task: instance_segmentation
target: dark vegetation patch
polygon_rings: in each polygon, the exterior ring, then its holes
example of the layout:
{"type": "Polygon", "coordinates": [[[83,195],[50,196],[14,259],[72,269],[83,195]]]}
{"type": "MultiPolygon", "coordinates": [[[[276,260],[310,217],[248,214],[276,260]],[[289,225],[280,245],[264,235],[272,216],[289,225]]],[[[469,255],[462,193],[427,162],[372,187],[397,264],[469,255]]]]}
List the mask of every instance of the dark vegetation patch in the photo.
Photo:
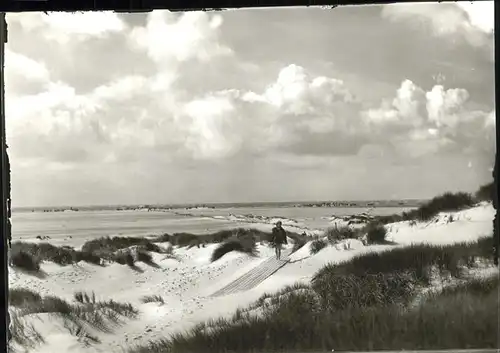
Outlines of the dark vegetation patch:
{"type": "Polygon", "coordinates": [[[323,239],[316,239],[312,241],[310,247],[310,253],[312,254],[316,254],[318,253],[328,245],[327,241],[323,239]]]}
{"type": "Polygon", "coordinates": [[[17,250],[12,251],[10,261],[12,266],[21,270],[28,272],[40,272],[40,259],[36,257],[28,252],[23,250],[17,250]]]}
{"type": "Polygon", "coordinates": [[[296,284],[273,294],[266,294],[246,309],[237,311],[232,317],[210,320],[194,327],[191,331],[177,334],[168,339],[152,342],[148,345],[133,348],[129,351],[134,353],[187,352],[239,352],[341,350],[402,350],[495,348],[498,340],[498,279],[474,280],[429,296],[416,306],[410,305],[421,287],[429,284],[431,268],[464,281],[464,269],[474,266],[474,258],[483,257],[484,238],[477,242],[435,247],[426,245],[417,245],[406,248],[395,248],[384,252],[359,255],[350,261],[326,266],[316,273],[311,284],[296,284]]]}
{"type": "Polygon", "coordinates": [[[386,240],[387,231],[384,225],[376,223],[370,223],[366,228],[367,236],[367,240],[368,244],[383,244],[387,241],[386,240]]]}
{"type": "Polygon", "coordinates": [[[158,295],[150,295],[146,296],[143,296],[140,300],[144,303],[158,303],[163,304],[165,303],[163,297],[162,297],[158,295]]]}
{"type": "Polygon", "coordinates": [[[233,251],[244,253],[253,256],[257,256],[257,249],[255,239],[251,237],[247,236],[248,237],[231,238],[222,243],[213,251],[211,259],[212,262],[216,261],[222,257],[226,254],[233,251]]]}
{"type": "Polygon", "coordinates": [[[496,196],[495,188],[495,184],[496,183],[492,182],[481,186],[475,194],[475,199],[478,201],[493,201],[493,200],[496,196]]]}

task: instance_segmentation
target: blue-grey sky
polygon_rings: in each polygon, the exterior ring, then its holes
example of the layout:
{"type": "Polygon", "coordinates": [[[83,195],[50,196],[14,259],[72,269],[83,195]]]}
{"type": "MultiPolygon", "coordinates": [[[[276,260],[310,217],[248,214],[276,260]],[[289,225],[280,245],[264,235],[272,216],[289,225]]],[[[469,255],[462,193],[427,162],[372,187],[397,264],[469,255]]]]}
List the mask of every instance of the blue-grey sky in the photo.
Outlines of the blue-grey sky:
{"type": "Polygon", "coordinates": [[[314,8],[283,8],[180,13],[157,11],[147,14],[81,13],[25,13],[8,15],[9,35],[6,57],[7,135],[12,166],[13,206],[139,203],[227,202],[346,199],[426,198],[447,190],[473,190],[491,179],[491,168],[495,151],[493,16],[493,1],[471,3],[407,4],[337,8],[333,10],[314,8]]]}

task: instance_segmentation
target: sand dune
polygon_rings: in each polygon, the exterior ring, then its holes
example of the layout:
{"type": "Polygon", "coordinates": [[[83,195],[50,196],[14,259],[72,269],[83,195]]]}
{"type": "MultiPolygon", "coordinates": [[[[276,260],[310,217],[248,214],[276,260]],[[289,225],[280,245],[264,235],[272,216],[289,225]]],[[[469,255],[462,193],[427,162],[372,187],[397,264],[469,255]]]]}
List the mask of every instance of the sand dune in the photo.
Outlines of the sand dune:
{"type": "MultiPolygon", "coordinates": [[[[232,314],[236,309],[250,304],[264,293],[278,290],[284,286],[300,282],[308,282],[314,273],[328,263],[345,261],[358,254],[374,251],[383,251],[396,246],[406,246],[413,243],[451,244],[456,242],[471,241],[491,235],[494,210],[490,204],[483,203],[475,207],[464,211],[440,214],[433,222],[421,223],[401,222],[387,225],[388,239],[398,244],[366,246],[358,240],[348,240],[351,246],[329,246],[313,256],[309,252],[310,243],[286,258],[287,264],[277,269],[276,260],[269,260],[275,253],[267,246],[258,244],[258,256],[254,257],[234,252],[228,253],[216,262],[210,263],[211,254],[217,245],[212,244],[202,248],[174,248],[177,260],[158,254],[152,254],[158,266],[153,267],[140,263],[137,272],[128,267],[114,263],[104,267],[96,266],[81,262],[77,265],[61,266],[48,262],[41,264],[47,278],[39,278],[22,273],[15,269],[10,269],[10,288],[29,288],[43,295],[54,295],[72,302],[75,291],[94,291],[99,298],[131,303],[140,310],[138,318],[126,320],[111,333],[93,332],[101,342],[86,346],[81,339],[69,333],[58,320],[45,314],[36,314],[25,317],[44,337],[45,343],[33,348],[30,352],[108,352],[120,352],[122,347],[143,343],[189,328],[202,320],[232,314]],[[143,303],[141,298],[148,295],[160,295],[165,303],[143,303]],[[448,221],[453,215],[453,222],[448,221]]],[[[268,222],[255,225],[267,229],[271,226],[268,222]]]]}

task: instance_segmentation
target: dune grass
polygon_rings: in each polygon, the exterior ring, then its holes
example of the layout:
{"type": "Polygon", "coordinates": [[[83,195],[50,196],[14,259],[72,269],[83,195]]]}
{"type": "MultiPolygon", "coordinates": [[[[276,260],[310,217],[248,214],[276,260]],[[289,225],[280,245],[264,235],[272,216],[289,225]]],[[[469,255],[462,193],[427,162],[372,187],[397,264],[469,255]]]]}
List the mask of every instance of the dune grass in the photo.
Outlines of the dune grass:
{"type": "MultiPolygon", "coordinates": [[[[226,254],[232,251],[236,251],[248,254],[254,257],[257,253],[257,248],[256,246],[258,242],[269,242],[272,233],[263,232],[255,229],[237,228],[238,229],[220,231],[212,234],[204,235],[199,236],[199,240],[196,242],[217,243],[221,244],[213,251],[212,258],[212,262],[217,260],[226,254]]],[[[292,251],[292,252],[296,251],[306,244],[308,239],[306,237],[293,232],[287,232],[287,236],[292,239],[294,245],[292,251]]]]}
{"type": "MultiPolygon", "coordinates": [[[[185,247],[202,246],[211,243],[220,243],[219,249],[213,252],[216,259],[230,251],[240,251],[255,255],[255,243],[260,242],[268,242],[271,234],[250,228],[236,228],[208,234],[177,233],[172,235],[164,234],[152,239],[136,237],[103,237],[87,241],[79,251],[67,246],[57,246],[47,243],[31,243],[18,241],[12,244],[12,253],[11,262],[13,266],[28,272],[39,272],[41,262],[50,261],[63,266],[74,264],[82,261],[101,266],[107,261],[115,262],[135,268],[136,260],[156,267],[150,252],[154,252],[167,255],[172,258],[176,258],[173,254],[173,246],[185,247]],[[157,244],[161,242],[170,242],[168,249],[157,244]]],[[[294,252],[302,247],[307,241],[306,237],[292,232],[286,233],[294,241],[294,252]]]]}
{"type": "Polygon", "coordinates": [[[152,241],[146,238],[136,237],[103,237],[87,241],[82,247],[82,251],[92,253],[98,255],[105,256],[109,254],[115,253],[116,251],[128,248],[135,246],[141,249],[152,252],[163,253],[165,249],[163,249],[152,241]]]}
{"type": "Polygon", "coordinates": [[[34,348],[38,345],[44,343],[45,341],[43,337],[36,329],[32,323],[28,322],[18,315],[14,313],[11,317],[11,339],[8,344],[9,348],[9,352],[25,352],[27,349],[34,348]]]}
{"type": "Polygon", "coordinates": [[[211,261],[213,262],[218,260],[226,254],[230,252],[235,251],[253,256],[257,255],[257,245],[253,237],[246,236],[238,238],[235,237],[227,240],[219,245],[213,252],[211,257],[211,261]]]}
{"type": "Polygon", "coordinates": [[[485,237],[475,242],[465,243],[459,243],[451,245],[440,246],[436,246],[421,244],[395,248],[384,252],[374,252],[356,256],[349,261],[336,265],[328,265],[324,267],[322,271],[330,270],[337,274],[355,274],[359,275],[368,274],[391,273],[395,272],[410,273],[414,274],[416,279],[423,283],[429,284],[431,279],[431,268],[436,268],[442,273],[448,273],[458,278],[462,277],[463,273],[465,267],[473,267],[477,258],[483,258],[486,262],[489,254],[484,253],[486,246],[491,241],[489,237],[485,237]]]}
{"type": "Polygon", "coordinates": [[[101,257],[86,251],[79,251],[67,246],[60,247],[47,243],[31,243],[19,241],[12,243],[11,254],[12,252],[11,260],[12,266],[29,271],[39,271],[41,261],[50,261],[58,264],[64,266],[84,261],[96,265],[101,265],[101,257]]]}
{"type": "MultiPolygon", "coordinates": [[[[418,208],[398,214],[394,214],[385,216],[377,216],[373,221],[377,223],[386,224],[404,221],[429,221],[442,212],[458,211],[472,207],[478,200],[468,193],[461,192],[455,193],[448,192],[435,197],[421,205],[418,208]]],[[[483,191],[481,194],[488,193],[483,191]]]]}
{"type": "Polygon", "coordinates": [[[97,300],[95,293],[88,294],[83,292],[78,292],[74,294],[75,303],[71,303],[61,298],[53,296],[43,296],[31,290],[24,288],[11,288],[9,292],[9,305],[13,312],[12,319],[12,339],[9,344],[11,350],[15,352],[18,347],[33,347],[45,341],[29,319],[34,314],[50,314],[53,320],[58,318],[69,333],[77,337],[79,341],[86,345],[99,342],[98,338],[90,331],[95,330],[107,333],[112,333],[113,329],[121,325],[124,319],[135,319],[139,313],[137,309],[128,303],[122,303],[111,300],[97,300]]]}
{"type": "Polygon", "coordinates": [[[152,257],[148,252],[153,252],[172,255],[173,248],[164,248],[145,238],[108,237],[104,237],[88,241],[82,246],[82,250],[80,251],[68,246],[57,246],[47,243],[31,243],[18,241],[12,244],[11,257],[11,262],[12,266],[28,272],[39,272],[41,262],[48,261],[64,266],[75,264],[82,261],[95,265],[103,266],[105,260],[134,267],[136,260],[132,254],[132,249],[137,253],[137,260],[149,264],[153,264],[152,257]]]}
{"type": "Polygon", "coordinates": [[[431,268],[458,279],[466,280],[463,270],[474,265],[473,257],[483,257],[486,238],[476,242],[444,246],[417,245],[406,248],[396,248],[380,253],[368,253],[339,264],[329,264],[315,274],[310,285],[301,283],[286,288],[274,294],[266,294],[247,308],[239,310],[230,318],[220,318],[201,323],[188,332],[175,334],[170,338],[129,349],[131,353],[202,352],[241,352],[334,350],[375,350],[380,349],[407,350],[477,348],[495,348],[498,341],[497,292],[499,288],[499,279],[472,280],[430,295],[415,306],[413,300],[422,288],[429,285],[431,268]]]}
{"type": "Polygon", "coordinates": [[[23,250],[17,250],[13,251],[10,260],[11,265],[14,267],[27,272],[33,272],[35,273],[40,271],[40,263],[41,263],[40,259],[36,257],[28,252],[23,250]]]}
{"type": "Polygon", "coordinates": [[[366,228],[367,240],[368,244],[384,244],[386,241],[387,231],[384,225],[377,223],[370,223],[366,228]]]}
{"type": "Polygon", "coordinates": [[[124,251],[116,254],[112,257],[113,260],[118,263],[122,265],[127,265],[130,267],[134,267],[135,265],[136,260],[130,251],[124,251]]]}
{"type": "MultiPolygon", "coordinates": [[[[234,229],[230,229],[218,231],[213,233],[196,235],[191,233],[176,233],[172,235],[164,234],[154,240],[155,242],[164,241],[168,241],[173,245],[183,247],[194,246],[198,244],[221,243],[233,238],[249,237],[253,237],[257,243],[262,241],[269,242],[271,235],[271,233],[252,228],[236,228],[234,229]]],[[[287,232],[287,235],[294,240],[305,238],[302,236],[293,232],[287,232]]]]}
{"type": "Polygon", "coordinates": [[[327,247],[328,243],[325,239],[316,239],[311,242],[310,251],[310,253],[314,255],[315,254],[319,253],[320,251],[326,247],[327,247]]]}
{"type": "Polygon", "coordinates": [[[496,194],[495,190],[495,186],[494,182],[492,182],[481,186],[476,192],[474,196],[477,201],[492,201],[496,194]]]}
{"type": "Polygon", "coordinates": [[[158,303],[163,304],[165,303],[164,298],[158,295],[148,295],[142,297],[141,300],[144,303],[158,303]]]}
{"type": "Polygon", "coordinates": [[[325,233],[329,242],[333,244],[337,243],[344,240],[351,239],[358,239],[360,236],[360,231],[351,227],[347,226],[340,226],[336,225],[327,229],[325,233]]]}
{"type": "Polygon", "coordinates": [[[25,288],[10,288],[9,291],[9,306],[19,307],[38,303],[42,301],[41,295],[29,289],[25,288]]]}

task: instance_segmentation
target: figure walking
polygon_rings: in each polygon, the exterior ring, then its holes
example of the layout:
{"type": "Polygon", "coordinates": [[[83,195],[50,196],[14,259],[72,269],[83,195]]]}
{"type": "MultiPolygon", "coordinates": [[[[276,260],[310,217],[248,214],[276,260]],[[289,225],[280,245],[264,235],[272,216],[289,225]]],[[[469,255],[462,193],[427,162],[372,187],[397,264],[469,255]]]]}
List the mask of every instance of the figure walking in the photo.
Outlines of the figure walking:
{"type": "Polygon", "coordinates": [[[281,256],[281,252],[283,245],[284,244],[288,244],[287,241],[287,237],[286,232],[282,227],[282,222],[278,221],[272,231],[271,243],[275,249],[276,259],[280,260],[281,256]]]}

